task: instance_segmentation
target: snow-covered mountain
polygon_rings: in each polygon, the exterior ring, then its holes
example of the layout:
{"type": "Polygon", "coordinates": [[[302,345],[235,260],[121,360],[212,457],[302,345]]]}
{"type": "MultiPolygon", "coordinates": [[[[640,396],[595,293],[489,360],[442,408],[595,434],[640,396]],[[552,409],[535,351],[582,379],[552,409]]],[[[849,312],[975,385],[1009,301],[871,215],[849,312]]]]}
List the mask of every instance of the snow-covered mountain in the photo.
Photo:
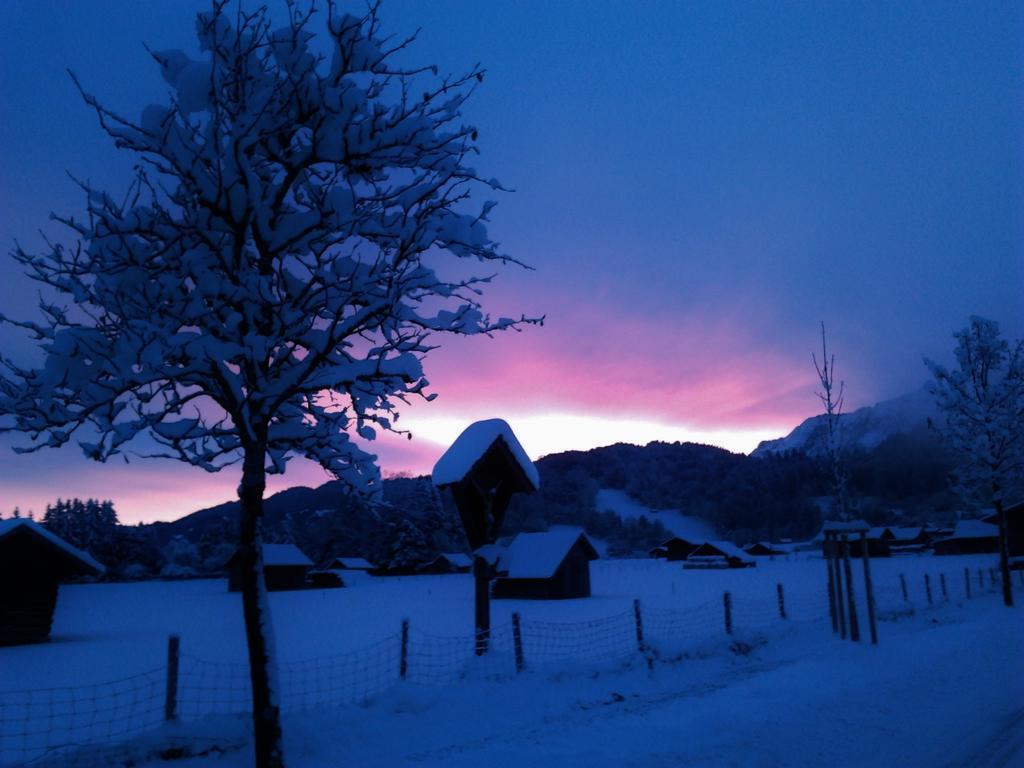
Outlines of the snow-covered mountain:
{"type": "MultiPolygon", "coordinates": [[[[871,450],[888,438],[897,435],[926,429],[929,418],[936,418],[937,412],[933,397],[926,389],[921,390],[893,399],[884,401],[839,416],[840,446],[845,450],[856,449],[871,450]]],[[[761,442],[751,455],[760,456],[798,450],[810,456],[824,455],[826,448],[826,423],[824,415],[818,415],[804,421],[785,437],[761,442]]]]}

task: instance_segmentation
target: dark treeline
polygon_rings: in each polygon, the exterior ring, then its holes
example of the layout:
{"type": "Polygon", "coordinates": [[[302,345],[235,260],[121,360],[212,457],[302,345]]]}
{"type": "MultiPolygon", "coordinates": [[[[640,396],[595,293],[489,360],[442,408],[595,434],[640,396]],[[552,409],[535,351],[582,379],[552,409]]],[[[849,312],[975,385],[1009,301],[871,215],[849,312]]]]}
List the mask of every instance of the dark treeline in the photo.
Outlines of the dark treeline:
{"type": "MultiPolygon", "coordinates": [[[[597,505],[598,489],[622,489],[641,504],[656,509],[674,509],[709,520],[722,537],[741,544],[752,540],[807,539],[819,530],[830,488],[824,462],[797,452],[755,458],[708,446],[684,443],[652,443],[644,447],[624,444],[547,456],[537,461],[542,486],[538,493],[514,497],[502,532],[505,536],[562,525],[576,525],[608,543],[610,555],[643,554],[670,536],[662,524],[641,519],[624,520],[597,505]]],[[[437,492],[427,477],[395,477],[385,480],[383,500],[373,503],[349,494],[341,483],[331,482],[317,488],[293,488],[266,499],[265,540],[295,543],[317,563],[337,555],[359,555],[391,569],[409,570],[443,552],[467,551],[465,539],[451,501],[437,492]]],[[[48,507],[40,522],[74,545],[88,551],[108,567],[111,578],[175,578],[221,573],[237,542],[238,504],[231,502],[200,511],[173,522],[131,526],[120,525],[111,501],[59,500],[48,507]]],[[[947,480],[952,464],[933,436],[924,430],[892,436],[871,450],[848,452],[844,458],[856,514],[874,524],[946,521],[953,516],[957,504],[947,480]]]]}

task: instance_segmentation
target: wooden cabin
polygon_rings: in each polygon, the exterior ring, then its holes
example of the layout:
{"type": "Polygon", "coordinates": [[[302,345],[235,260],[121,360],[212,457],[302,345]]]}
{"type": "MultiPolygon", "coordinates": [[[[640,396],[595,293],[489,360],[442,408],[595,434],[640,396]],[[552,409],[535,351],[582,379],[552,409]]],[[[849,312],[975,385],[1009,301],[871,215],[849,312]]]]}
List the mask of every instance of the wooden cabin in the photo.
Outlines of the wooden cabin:
{"type": "Polygon", "coordinates": [[[651,557],[658,558],[663,558],[669,561],[678,561],[685,560],[690,553],[699,546],[700,542],[695,542],[684,539],[680,537],[673,537],[666,541],[658,547],[654,548],[650,552],[651,557]]]}
{"type": "Polygon", "coordinates": [[[702,543],[688,555],[683,567],[688,569],[699,568],[743,568],[756,566],[756,562],[745,552],[729,542],[715,541],[702,543]]]}
{"type": "Polygon", "coordinates": [[[419,573],[436,575],[469,573],[472,568],[472,559],[467,555],[463,553],[442,553],[429,563],[425,564],[418,569],[419,573]]]}
{"type": "MultiPolygon", "coordinates": [[[[268,591],[282,591],[304,589],[307,585],[307,577],[314,564],[295,544],[263,544],[263,565],[265,582],[268,591]]],[[[230,592],[241,592],[241,576],[240,559],[237,552],[228,562],[230,592]]]]}
{"type": "Polygon", "coordinates": [[[320,570],[343,570],[369,572],[376,569],[376,566],[365,558],[352,556],[341,556],[332,558],[325,562],[320,570]]]}
{"type": "Polygon", "coordinates": [[[911,526],[907,527],[893,527],[886,529],[887,533],[884,537],[892,554],[921,552],[929,548],[932,538],[924,526],[911,526]]]}
{"type": "Polygon", "coordinates": [[[957,522],[952,535],[934,542],[933,549],[935,555],[985,554],[998,552],[998,527],[993,524],[976,519],[962,519],[957,522]]]}
{"type": "Polygon", "coordinates": [[[24,518],[0,519],[0,646],[43,642],[49,637],[60,584],[69,578],[102,574],[105,569],[87,553],[74,547],[39,524],[24,518]]]}
{"type": "MultiPolygon", "coordinates": [[[[1004,508],[1004,513],[1006,521],[1009,557],[1016,558],[1024,557],[1024,501],[1004,508]]],[[[995,513],[982,518],[982,521],[998,526],[998,517],[995,513]]]]}
{"type": "Polygon", "coordinates": [[[495,599],[564,599],[589,597],[591,593],[589,563],[600,556],[584,532],[577,529],[559,529],[540,533],[522,533],[516,536],[502,555],[497,566],[498,571],[507,574],[495,580],[492,594],[495,599]]]}
{"type": "Polygon", "coordinates": [[[779,556],[789,554],[789,551],[780,545],[773,544],[769,542],[757,542],[744,547],[744,552],[749,555],[757,557],[770,556],[779,556]]]}

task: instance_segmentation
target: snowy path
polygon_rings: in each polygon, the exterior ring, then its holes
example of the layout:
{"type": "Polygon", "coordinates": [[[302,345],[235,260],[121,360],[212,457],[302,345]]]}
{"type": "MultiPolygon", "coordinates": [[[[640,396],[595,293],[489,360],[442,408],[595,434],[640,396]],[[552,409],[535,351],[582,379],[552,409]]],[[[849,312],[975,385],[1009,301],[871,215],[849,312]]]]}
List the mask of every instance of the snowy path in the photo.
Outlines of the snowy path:
{"type": "MultiPolygon", "coordinates": [[[[641,667],[587,678],[569,677],[558,680],[533,676],[500,685],[480,683],[447,690],[400,689],[367,706],[285,721],[292,767],[324,768],[344,762],[369,768],[411,766],[568,768],[650,768],[686,766],[1005,766],[1018,765],[1024,738],[1024,660],[1019,652],[1024,626],[1021,610],[1007,611],[992,599],[963,607],[951,606],[884,626],[879,648],[835,641],[824,624],[797,626],[740,656],[725,650],[707,657],[655,668],[653,675],[641,667]]],[[[191,768],[239,768],[248,763],[244,754],[184,763],[191,768]]]]}

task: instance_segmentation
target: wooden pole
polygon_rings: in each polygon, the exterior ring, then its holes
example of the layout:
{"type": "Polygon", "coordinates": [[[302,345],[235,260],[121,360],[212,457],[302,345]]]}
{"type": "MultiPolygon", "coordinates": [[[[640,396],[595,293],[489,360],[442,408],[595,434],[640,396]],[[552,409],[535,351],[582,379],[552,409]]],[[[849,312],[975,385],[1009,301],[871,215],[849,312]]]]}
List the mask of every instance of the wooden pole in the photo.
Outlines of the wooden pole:
{"type": "Polygon", "coordinates": [[[868,550],[865,532],[860,532],[860,541],[862,553],[866,600],[870,635],[872,644],[877,646],[878,642],[873,587],[870,572],[868,550]]]}
{"type": "Polygon", "coordinates": [[[965,579],[965,590],[966,598],[969,599],[971,598],[971,581],[969,568],[965,567],[964,571],[965,579]]]}
{"type": "Polygon", "coordinates": [[[833,570],[832,543],[832,538],[830,533],[826,532],[823,545],[823,552],[827,567],[827,584],[830,616],[831,620],[833,633],[839,632],[839,625],[836,607],[836,599],[835,582],[833,570]]]}
{"type": "Polygon", "coordinates": [[[842,538],[843,563],[848,603],[850,635],[850,639],[855,642],[860,642],[860,637],[852,575],[852,569],[850,561],[849,546],[848,536],[844,534],[842,538]]]}
{"type": "Polygon", "coordinates": [[[489,648],[490,625],[490,565],[483,557],[477,556],[473,562],[473,570],[475,589],[475,632],[476,636],[475,653],[479,656],[485,654],[489,648]]]}
{"type": "Polygon", "coordinates": [[[940,572],[939,576],[940,582],[940,590],[944,601],[948,601],[949,597],[944,572],[940,572]]]}
{"type": "Polygon", "coordinates": [[[904,574],[899,574],[903,600],[905,602],[909,602],[907,583],[904,574]]]}
{"type": "Polygon", "coordinates": [[[516,672],[519,673],[523,671],[524,667],[524,661],[523,646],[520,614],[516,612],[512,614],[512,623],[514,647],[515,663],[516,672]]]}
{"type": "Polygon", "coordinates": [[[165,699],[165,721],[172,721],[177,719],[177,704],[180,646],[180,636],[171,634],[168,639],[166,692],[165,699]]]}
{"type": "Polygon", "coordinates": [[[783,584],[779,583],[777,585],[777,593],[778,607],[780,618],[784,620],[787,618],[786,614],[783,584]]]}
{"type": "Polygon", "coordinates": [[[835,551],[835,571],[836,593],[836,604],[839,621],[840,638],[845,640],[847,636],[846,629],[846,612],[845,603],[843,597],[843,573],[841,565],[841,543],[838,535],[833,535],[833,540],[835,551]]]}
{"type": "Polygon", "coordinates": [[[409,619],[403,619],[401,623],[400,667],[400,679],[404,680],[407,679],[408,667],[409,627],[409,619]]]}
{"type": "Polygon", "coordinates": [[[978,581],[979,591],[984,591],[984,586],[983,569],[979,568],[977,572],[978,576],[978,581]]]}
{"type": "Polygon", "coordinates": [[[930,580],[930,576],[926,573],[924,576],[924,580],[927,599],[928,604],[931,605],[933,604],[933,600],[930,580]]]}
{"type": "Polygon", "coordinates": [[[731,636],[733,633],[732,608],[731,593],[727,591],[723,595],[724,618],[725,632],[731,636]]]}

